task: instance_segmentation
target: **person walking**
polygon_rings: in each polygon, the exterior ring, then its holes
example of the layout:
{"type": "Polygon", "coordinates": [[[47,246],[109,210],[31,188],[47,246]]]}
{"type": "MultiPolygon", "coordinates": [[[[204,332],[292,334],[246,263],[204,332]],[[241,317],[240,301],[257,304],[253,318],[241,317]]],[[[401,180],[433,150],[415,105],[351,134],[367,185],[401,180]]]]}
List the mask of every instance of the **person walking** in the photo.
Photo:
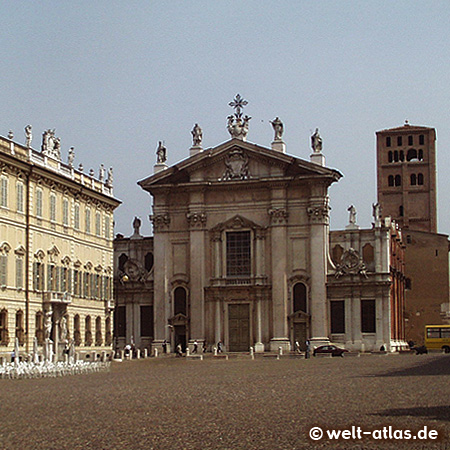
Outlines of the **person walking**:
{"type": "Polygon", "coordinates": [[[193,347],[192,354],[196,354],[198,349],[198,342],[195,340],[193,344],[193,347]]]}

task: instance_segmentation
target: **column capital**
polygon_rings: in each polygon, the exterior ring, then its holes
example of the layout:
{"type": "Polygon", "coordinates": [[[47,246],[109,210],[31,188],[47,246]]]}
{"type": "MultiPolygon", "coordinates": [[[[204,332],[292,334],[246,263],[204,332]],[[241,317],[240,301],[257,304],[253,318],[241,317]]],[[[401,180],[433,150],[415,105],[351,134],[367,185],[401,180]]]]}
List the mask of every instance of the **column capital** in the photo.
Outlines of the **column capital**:
{"type": "Polygon", "coordinates": [[[168,213],[161,213],[163,214],[158,214],[150,215],[149,218],[152,223],[154,232],[158,232],[167,231],[169,227],[171,219],[168,213]]]}
{"type": "Polygon", "coordinates": [[[329,224],[329,210],[331,209],[328,205],[327,201],[320,204],[314,204],[308,207],[307,208],[307,212],[310,223],[317,224],[329,224]]]}
{"type": "Polygon", "coordinates": [[[269,208],[267,212],[271,218],[271,221],[272,225],[283,224],[287,223],[288,217],[289,215],[286,209],[287,208],[280,207],[276,208],[269,208]]]}
{"type": "Polygon", "coordinates": [[[191,229],[196,228],[202,228],[206,225],[207,217],[206,213],[200,212],[191,212],[186,214],[186,218],[191,229]]]}

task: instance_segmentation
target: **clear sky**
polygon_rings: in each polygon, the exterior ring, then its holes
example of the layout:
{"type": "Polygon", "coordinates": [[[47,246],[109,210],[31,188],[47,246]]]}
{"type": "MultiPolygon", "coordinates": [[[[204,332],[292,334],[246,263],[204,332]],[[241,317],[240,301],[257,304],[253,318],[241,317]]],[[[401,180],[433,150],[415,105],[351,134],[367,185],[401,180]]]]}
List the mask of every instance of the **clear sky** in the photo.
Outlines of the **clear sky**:
{"type": "Polygon", "coordinates": [[[229,139],[225,119],[232,111],[228,104],[238,92],[250,102],[244,111],[251,117],[248,141],[269,147],[274,134],[269,122],[279,115],[285,126],[284,138],[289,154],[309,160],[310,136],[316,127],[320,128],[327,165],[341,171],[345,177],[331,187],[331,225],[333,229],[344,227],[348,221],[347,207],[353,203],[357,208],[359,226],[368,227],[371,222],[371,204],[376,201],[375,131],[402,125],[407,118],[412,125],[432,126],[437,129],[438,168],[439,232],[449,233],[450,178],[448,174],[450,138],[450,6],[448,1],[267,1],[263,0],[167,1],[14,1],[4,0],[0,3],[1,101],[0,134],[6,136],[11,128],[17,142],[24,142],[24,126],[33,125],[34,147],[39,148],[43,129],[54,128],[61,139],[64,160],[70,147],[75,146],[75,164],[97,170],[101,163],[114,168],[115,194],[123,203],[116,212],[116,232],[131,235],[133,216],[143,218],[143,234],[150,234],[151,197],[137,186],[136,182],[152,174],[158,140],[164,141],[168,152],[168,163],[173,164],[187,157],[193,125],[198,122],[203,130],[203,147],[213,147],[229,139]]]}

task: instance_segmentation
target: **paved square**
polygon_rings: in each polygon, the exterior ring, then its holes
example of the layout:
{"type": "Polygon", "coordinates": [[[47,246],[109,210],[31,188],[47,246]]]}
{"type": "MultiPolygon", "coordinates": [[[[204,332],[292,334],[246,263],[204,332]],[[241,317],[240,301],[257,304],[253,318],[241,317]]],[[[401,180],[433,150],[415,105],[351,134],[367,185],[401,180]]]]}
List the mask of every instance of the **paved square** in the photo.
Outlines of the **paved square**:
{"type": "Polygon", "coordinates": [[[52,379],[26,380],[0,380],[0,449],[118,449],[122,450],[143,449],[253,449],[282,450],[310,448],[354,449],[379,448],[450,449],[450,357],[446,355],[374,355],[357,358],[313,358],[309,360],[287,358],[278,360],[272,358],[216,360],[188,361],[184,358],[165,358],[119,363],[113,363],[111,372],[52,379]],[[350,429],[352,425],[368,431],[391,426],[396,429],[417,431],[425,426],[439,431],[441,441],[412,441],[356,439],[330,441],[327,437],[315,442],[308,438],[310,427],[350,429]]]}

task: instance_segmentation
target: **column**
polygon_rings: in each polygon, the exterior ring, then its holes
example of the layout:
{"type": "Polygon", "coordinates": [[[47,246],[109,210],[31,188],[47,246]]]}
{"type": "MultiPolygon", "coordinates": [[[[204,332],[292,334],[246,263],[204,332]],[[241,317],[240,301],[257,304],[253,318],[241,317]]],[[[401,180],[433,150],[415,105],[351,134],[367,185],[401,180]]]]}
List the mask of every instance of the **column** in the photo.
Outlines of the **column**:
{"type": "Polygon", "coordinates": [[[220,341],[222,340],[221,333],[221,302],[220,298],[215,298],[215,339],[214,346],[220,341]]]}
{"type": "Polygon", "coordinates": [[[262,342],[262,315],[261,311],[262,307],[261,302],[262,300],[258,294],[256,301],[256,335],[255,352],[264,352],[264,345],[262,342]]]}
{"type": "Polygon", "coordinates": [[[312,347],[317,347],[329,343],[329,326],[327,302],[326,282],[327,270],[327,256],[326,252],[328,238],[328,227],[329,213],[328,198],[326,194],[320,197],[313,198],[311,205],[307,210],[310,222],[310,300],[311,322],[311,343],[312,347]]]}
{"type": "MultiPolygon", "coordinates": [[[[273,322],[273,336],[270,342],[270,351],[278,351],[279,347],[286,351],[290,351],[290,342],[288,336],[287,309],[287,224],[288,214],[286,208],[278,204],[270,208],[268,212],[271,217],[271,239],[272,261],[272,300],[273,322]]],[[[285,188],[275,193],[281,194],[286,198],[285,188]]]]}

